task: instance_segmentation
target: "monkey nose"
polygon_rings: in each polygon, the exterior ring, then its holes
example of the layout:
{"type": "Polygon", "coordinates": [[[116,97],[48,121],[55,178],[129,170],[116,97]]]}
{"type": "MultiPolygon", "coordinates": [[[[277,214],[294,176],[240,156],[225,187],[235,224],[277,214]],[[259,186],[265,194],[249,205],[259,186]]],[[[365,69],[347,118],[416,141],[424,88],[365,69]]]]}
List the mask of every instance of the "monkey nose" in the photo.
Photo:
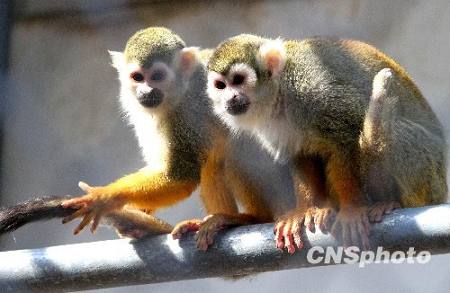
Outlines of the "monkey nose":
{"type": "Polygon", "coordinates": [[[158,106],[162,103],[164,95],[164,93],[160,90],[156,88],[153,88],[152,90],[146,93],[144,93],[138,96],[138,102],[143,106],[147,108],[154,108],[158,106]]]}
{"type": "Polygon", "coordinates": [[[250,105],[250,101],[248,97],[245,95],[241,94],[239,95],[235,95],[234,97],[227,101],[226,105],[226,109],[229,114],[233,115],[237,115],[245,113],[248,109],[250,105]]]}

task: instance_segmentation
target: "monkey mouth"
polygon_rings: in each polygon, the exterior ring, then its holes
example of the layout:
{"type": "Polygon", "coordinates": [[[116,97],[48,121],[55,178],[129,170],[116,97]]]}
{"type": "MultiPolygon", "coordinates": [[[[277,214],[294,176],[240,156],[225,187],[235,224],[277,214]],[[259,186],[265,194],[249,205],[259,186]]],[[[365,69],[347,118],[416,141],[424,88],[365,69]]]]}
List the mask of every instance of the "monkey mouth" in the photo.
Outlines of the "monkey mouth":
{"type": "Polygon", "coordinates": [[[154,88],[148,93],[144,94],[139,97],[138,98],[138,102],[144,107],[149,108],[153,108],[158,106],[162,103],[164,95],[164,94],[161,90],[154,88]]]}
{"type": "Polygon", "coordinates": [[[228,101],[226,105],[226,111],[230,114],[234,116],[236,115],[240,115],[246,113],[248,110],[250,105],[250,101],[247,99],[241,99],[235,100],[237,99],[233,99],[229,101],[228,101]]]}

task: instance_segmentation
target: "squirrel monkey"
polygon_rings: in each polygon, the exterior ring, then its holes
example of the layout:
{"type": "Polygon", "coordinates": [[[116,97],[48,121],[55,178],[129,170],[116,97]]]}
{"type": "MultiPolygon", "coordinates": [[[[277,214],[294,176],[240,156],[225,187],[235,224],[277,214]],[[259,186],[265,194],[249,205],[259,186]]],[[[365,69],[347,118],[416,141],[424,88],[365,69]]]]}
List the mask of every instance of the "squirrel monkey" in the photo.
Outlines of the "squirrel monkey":
{"type": "Polygon", "coordinates": [[[228,131],[215,116],[206,93],[206,83],[207,79],[205,63],[201,58],[208,58],[210,51],[201,52],[195,47],[185,47],[184,41],[168,29],[152,27],[138,32],[129,39],[124,52],[110,52],[113,65],[117,70],[121,84],[120,102],[135,132],[143,153],[147,167],[105,186],[91,187],[84,183],[80,184],[86,195],[63,202],[63,208],[79,209],[62,221],[67,222],[79,217],[84,218],[74,232],[75,234],[91,223],[91,231],[95,231],[102,217],[114,211],[119,211],[125,206],[152,212],[159,208],[172,205],[188,197],[199,185],[202,200],[206,210],[211,215],[202,220],[191,220],[180,223],[172,232],[173,238],[179,238],[184,233],[191,230],[198,230],[197,237],[198,248],[205,250],[212,243],[214,234],[220,229],[226,226],[271,221],[272,214],[263,201],[258,198],[258,189],[229,157],[233,155],[231,151],[232,138],[228,131]],[[246,213],[239,213],[236,199],[246,208],[246,213]]]}
{"type": "Polygon", "coordinates": [[[287,158],[293,165],[293,173],[298,200],[295,208],[278,219],[275,225],[276,243],[279,248],[286,248],[291,253],[303,247],[302,225],[313,232],[316,224],[322,231],[329,231],[346,245],[359,245],[366,249],[369,245],[370,222],[380,221],[383,215],[398,207],[412,207],[445,202],[447,195],[446,172],[446,157],[447,149],[442,127],[426,100],[403,68],[390,58],[372,46],[358,41],[321,38],[283,41],[243,34],[224,41],[216,49],[208,63],[208,93],[214,105],[214,112],[235,132],[246,132],[257,138],[272,154],[275,159],[287,158]]]}

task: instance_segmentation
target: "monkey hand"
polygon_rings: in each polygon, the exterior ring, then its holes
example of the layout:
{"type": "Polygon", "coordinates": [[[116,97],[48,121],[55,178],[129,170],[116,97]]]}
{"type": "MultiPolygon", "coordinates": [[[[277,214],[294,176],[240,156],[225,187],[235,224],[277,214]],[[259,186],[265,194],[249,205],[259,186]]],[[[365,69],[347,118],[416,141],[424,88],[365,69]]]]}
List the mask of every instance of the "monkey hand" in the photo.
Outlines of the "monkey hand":
{"type": "Polygon", "coordinates": [[[303,225],[312,232],[315,232],[315,225],[319,226],[320,230],[325,233],[331,228],[331,225],[335,217],[335,213],[334,209],[327,207],[320,208],[316,207],[312,207],[308,208],[299,208],[289,212],[277,220],[274,230],[276,243],[277,248],[282,249],[286,248],[289,253],[294,254],[296,245],[298,249],[302,249],[304,245],[304,241],[302,239],[302,233],[303,225]]]}
{"type": "Polygon", "coordinates": [[[370,249],[369,237],[371,226],[369,222],[367,207],[347,207],[345,208],[341,208],[331,229],[331,234],[341,241],[346,248],[353,245],[360,247],[365,250],[370,249]]]}
{"type": "Polygon", "coordinates": [[[79,210],[63,219],[63,224],[67,223],[79,217],[83,217],[82,222],[74,229],[74,234],[77,234],[92,222],[90,230],[93,234],[98,226],[102,217],[108,213],[122,208],[127,202],[120,196],[114,195],[105,187],[92,187],[83,182],[79,182],[79,187],[86,192],[86,195],[68,200],[63,202],[62,205],[65,208],[78,208],[79,210]]]}
{"type": "Polygon", "coordinates": [[[314,232],[317,225],[323,233],[327,233],[330,229],[336,216],[336,210],[330,207],[321,207],[323,208],[316,207],[312,207],[307,210],[305,214],[304,225],[309,231],[314,232]]]}
{"type": "Polygon", "coordinates": [[[369,219],[371,223],[381,222],[383,216],[389,214],[395,209],[401,208],[401,206],[399,202],[395,201],[380,201],[382,202],[377,202],[371,206],[370,207],[368,213],[369,219]]]}

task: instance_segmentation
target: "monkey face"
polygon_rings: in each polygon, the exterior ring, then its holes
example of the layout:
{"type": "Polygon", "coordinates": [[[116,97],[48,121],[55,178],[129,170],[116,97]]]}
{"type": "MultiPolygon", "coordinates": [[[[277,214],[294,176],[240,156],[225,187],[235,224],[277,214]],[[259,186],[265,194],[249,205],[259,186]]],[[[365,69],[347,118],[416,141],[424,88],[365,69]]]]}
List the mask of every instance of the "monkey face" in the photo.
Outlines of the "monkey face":
{"type": "Polygon", "coordinates": [[[265,119],[273,107],[274,99],[276,99],[276,84],[272,84],[271,80],[258,80],[256,70],[249,65],[244,63],[238,63],[232,65],[226,74],[222,74],[212,71],[208,72],[208,84],[207,86],[208,94],[213,103],[215,113],[227,124],[234,128],[253,128],[261,119],[265,119]]]}
{"type": "Polygon", "coordinates": [[[283,42],[279,40],[264,40],[260,38],[252,38],[247,35],[242,35],[230,39],[219,45],[209,61],[208,83],[207,88],[208,94],[213,103],[215,113],[227,124],[236,130],[253,130],[258,127],[269,122],[280,106],[279,99],[279,79],[286,60],[283,42]]]}
{"type": "Polygon", "coordinates": [[[192,47],[182,49],[175,53],[173,58],[169,62],[152,58],[153,56],[148,57],[151,62],[142,62],[151,65],[145,66],[136,62],[127,62],[123,53],[119,52],[110,51],[113,65],[118,71],[121,84],[121,93],[120,97],[122,106],[127,113],[131,113],[144,112],[159,116],[168,111],[177,107],[185,98],[185,93],[191,88],[190,81],[191,77],[196,69],[200,65],[199,52],[198,48],[192,47]]]}
{"type": "Polygon", "coordinates": [[[147,68],[133,64],[128,66],[129,74],[129,80],[130,90],[133,92],[136,99],[141,106],[148,109],[156,108],[162,105],[172,85],[175,76],[173,72],[165,63],[160,62],[156,62],[149,68],[147,68]]]}
{"type": "Polygon", "coordinates": [[[254,70],[245,64],[240,63],[232,66],[228,74],[224,75],[214,72],[210,72],[208,76],[208,93],[215,105],[218,111],[225,111],[229,114],[235,116],[245,114],[250,108],[254,94],[256,79],[256,74],[254,70]]]}

